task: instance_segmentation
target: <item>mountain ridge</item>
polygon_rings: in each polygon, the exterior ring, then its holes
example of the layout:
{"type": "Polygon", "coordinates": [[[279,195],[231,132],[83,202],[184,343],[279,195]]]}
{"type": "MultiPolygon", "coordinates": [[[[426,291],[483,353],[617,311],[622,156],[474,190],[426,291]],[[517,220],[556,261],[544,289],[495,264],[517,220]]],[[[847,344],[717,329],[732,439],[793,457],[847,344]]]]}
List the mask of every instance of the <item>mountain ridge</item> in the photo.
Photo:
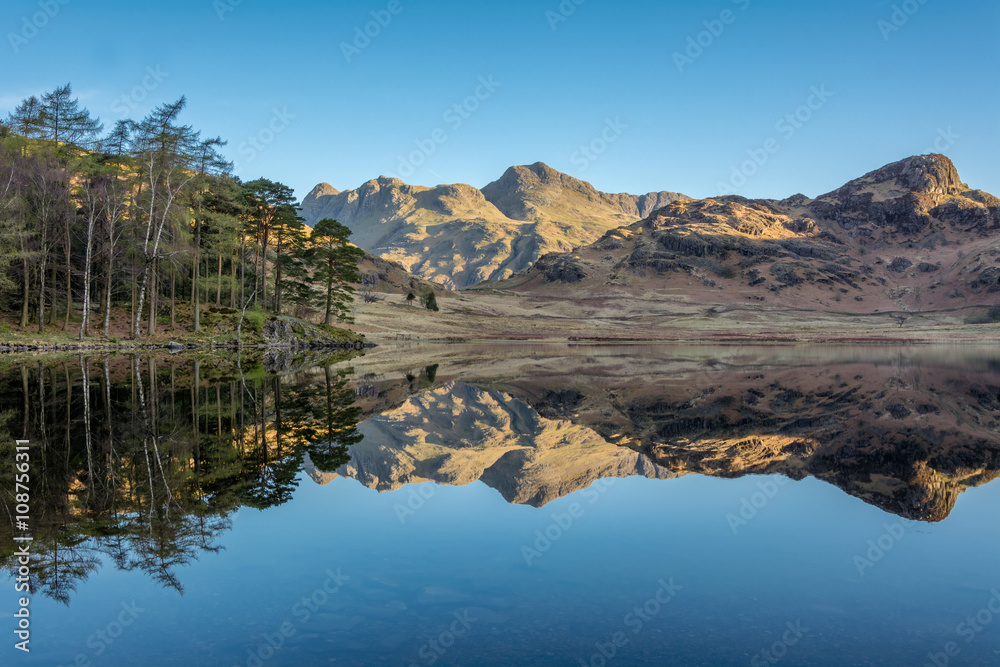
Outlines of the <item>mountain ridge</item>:
{"type": "Polygon", "coordinates": [[[853,313],[892,312],[907,314],[995,305],[1000,287],[1000,199],[963,183],[953,162],[941,154],[910,157],[873,171],[813,200],[800,194],[783,200],[746,198],[732,195],[674,202],[638,222],[608,232],[594,243],[568,252],[543,255],[532,268],[496,286],[517,293],[549,298],[601,300],[623,317],[652,302],[682,301],[726,308],[739,304],[760,309],[815,307],[819,310],[853,313]]]}
{"type": "Polygon", "coordinates": [[[328,183],[319,183],[303,200],[299,208],[310,226],[323,218],[336,219],[353,230],[352,241],[369,252],[399,263],[411,273],[453,289],[508,277],[531,266],[543,253],[570,249],[593,241],[606,231],[635,221],[656,206],[688,197],[668,191],[643,195],[611,194],[600,192],[590,184],[555,170],[539,161],[531,165],[509,168],[502,177],[481,189],[465,184],[448,184],[431,187],[410,185],[398,179],[383,176],[365,182],[355,190],[339,191],[328,183]]]}

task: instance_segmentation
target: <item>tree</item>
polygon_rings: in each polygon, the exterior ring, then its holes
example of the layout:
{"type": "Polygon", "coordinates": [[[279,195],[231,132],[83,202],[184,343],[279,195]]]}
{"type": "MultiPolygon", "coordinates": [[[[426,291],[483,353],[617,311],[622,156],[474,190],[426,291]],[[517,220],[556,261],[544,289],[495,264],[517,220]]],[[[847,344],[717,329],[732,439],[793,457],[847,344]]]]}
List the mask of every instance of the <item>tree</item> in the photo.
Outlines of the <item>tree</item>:
{"type": "Polygon", "coordinates": [[[32,242],[38,260],[35,269],[37,280],[37,298],[38,332],[43,334],[44,326],[47,264],[53,245],[53,230],[62,225],[68,225],[72,215],[69,185],[69,174],[50,157],[30,160],[25,163],[23,195],[27,222],[33,229],[32,242]]]}
{"type": "Polygon", "coordinates": [[[21,196],[21,159],[0,146],[0,294],[12,293],[17,286],[11,274],[11,267],[27,259],[28,254],[24,251],[25,243],[30,236],[25,228],[23,200],[21,196]]]}
{"type": "Polygon", "coordinates": [[[889,316],[895,321],[896,321],[901,329],[909,319],[910,319],[911,315],[907,313],[894,313],[889,316]]]}
{"type": "Polygon", "coordinates": [[[330,326],[334,315],[340,322],[351,322],[348,312],[353,299],[354,288],[351,284],[361,282],[358,264],[364,256],[364,251],[348,242],[352,230],[334,220],[323,219],[316,224],[310,239],[316,268],[314,276],[325,287],[325,325],[330,326]]]}
{"type": "Polygon", "coordinates": [[[39,136],[42,108],[42,102],[35,96],[31,96],[20,103],[13,112],[9,114],[7,123],[11,130],[25,139],[30,139],[39,136]]]}
{"type": "Polygon", "coordinates": [[[216,266],[215,293],[215,306],[221,306],[224,287],[229,295],[227,302],[231,308],[237,308],[236,292],[237,282],[237,254],[241,244],[241,217],[245,212],[245,200],[241,184],[228,174],[210,178],[208,190],[204,193],[201,225],[202,251],[215,256],[216,266]],[[223,269],[228,259],[230,270],[229,276],[223,276],[223,269]]]}
{"type": "Polygon", "coordinates": [[[57,147],[63,144],[84,148],[92,147],[103,127],[99,120],[91,117],[89,110],[79,108],[79,99],[73,99],[71,85],[67,84],[43,95],[41,99],[40,112],[37,117],[38,134],[43,138],[53,141],[57,147]]]}
{"type": "Polygon", "coordinates": [[[82,313],[78,339],[82,342],[85,335],[89,335],[89,318],[91,302],[91,272],[95,232],[99,219],[103,213],[104,203],[101,191],[103,187],[102,178],[98,176],[89,180],[80,187],[80,192],[78,196],[83,202],[82,210],[86,222],[85,241],[84,288],[82,306],[82,313]]]}
{"type": "Polygon", "coordinates": [[[416,299],[416,297],[411,290],[406,296],[406,300],[408,304],[412,306],[412,302],[416,299]]]}
{"type": "MultiPolygon", "coordinates": [[[[292,205],[287,204],[280,207],[274,223],[273,235],[276,254],[275,269],[274,312],[280,316],[282,309],[283,281],[284,273],[290,268],[296,257],[304,251],[307,235],[305,221],[298,214],[298,209],[292,205]]],[[[292,269],[293,274],[297,273],[292,269]]]]}
{"type": "Polygon", "coordinates": [[[432,311],[437,312],[440,310],[436,300],[436,296],[432,288],[428,287],[421,295],[421,301],[425,308],[432,311]]]}
{"type": "Polygon", "coordinates": [[[267,254],[271,241],[272,232],[283,207],[294,207],[296,202],[292,188],[264,178],[245,183],[244,188],[246,200],[256,226],[257,274],[255,278],[254,291],[260,290],[259,306],[267,309],[267,254]]]}
{"type": "Polygon", "coordinates": [[[119,252],[119,245],[125,231],[125,220],[129,209],[132,204],[128,196],[131,186],[129,175],[131,174],[127,152],[130,148],[136,125],[131,121],[119,121],[112,132],[103,142],[104,161],[108,170],[99,185],[97,194],[102,204],[101,232],[104,264],[104,294],[103,337],[109,338],[115,259],[119,252]]]}
{"type": "Polygon", "coordinates": [[[182,97],[177,101],[157,107],[138,127],[136,158],[142,168],[148,189],[143,209],[146,216],[144,238],[140,245],[142,265],[136,306],[133,318],[133,337],[137,340],[141,337],[140,324],[145,297],[154,274],[167,225],[179,215],[178,198],[197,175],[198,135],[190,126],[177,126],[177,118],[186,105],[186,98],[182,97]]]}
{"type": "Polygon", "coordinates": [[[201,142],[198,147],[198,178],[196,182],[196,211],[194,217],[194,250],[192,262],[192,299],[194,322],[193,328],[196,333],[200,331],[200,295],[199,274],[201,257],[203,204],[208,185],[207,177],[228,172],[232,165],[219,154],[218,149],[228,143],[217,137],[201,142]]]}

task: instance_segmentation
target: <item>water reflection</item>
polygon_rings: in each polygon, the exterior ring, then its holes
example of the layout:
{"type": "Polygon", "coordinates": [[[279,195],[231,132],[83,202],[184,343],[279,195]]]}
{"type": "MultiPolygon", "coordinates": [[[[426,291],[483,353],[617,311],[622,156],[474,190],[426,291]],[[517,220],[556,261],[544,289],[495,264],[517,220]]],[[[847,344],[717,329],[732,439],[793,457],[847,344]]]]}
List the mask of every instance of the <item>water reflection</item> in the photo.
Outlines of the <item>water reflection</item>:
{"type": "Polygon", "coordinates": [[[499,490],[507,501],[540,506],[602,478],[638,475],[662,479],[691,474],[730,478],[753,474],[777,474],[799,480],[812,475],[892,514],[922,521],[945,520],[961,492],[1000,476],[1000,366],[989,350],[842,348],[797,349],[731,348],[547,348],[538,353],[521,347],[477,357],[471,351],[435,352],[452,358],[436,374],[438,386],[392,405],[391,376],[403,372],[373,358],[385,376],[366,373],[364,396],[379,405],[378,414],[359,427],[365,438],[339,472],[383,492],[410,483],[466,484],[478,479],[499,490]]]}
{"type": "MultiPolygon", "coordinates": [[[[184,592],[177,570],[203,554],[221,550],[221,537],[231,526],[231,514],[242,505],[265,510],[289,501],[296,487],[304,455],[333,469],[348,460],[348,447],[362,439],[356,428],[359,415],[348,383],[350,368],[331,369],[341,357],[312,368],[276,373],[265,370],[264,364],[215,358],[210,364],[200,359],[121,356],[31,363],[0,375],[0,441],[31,440],[31,525],[33,537],[32,589],[64,604],[105,558],[122,570],[140,570],[164,586],[184,592]]],[[[4,521],[0,536],[0,556],[8,570],[14,567],[10,522],[4,521]]],[[[13,448],[0,449],[0,466],[13,470],[13,448]]],[[[3,502],[9,514],[13,514],[13,491],[5,484],[3,502]]]]}
{"type": "MultiPolygon", "coordinates": [[[[888,512],[923,521],[945,520],[962,490],[994,480],[1000,473],[1000,381],[997,364],[987,353],[948,358],[937,351],[840,350],[832,351],[622,348],[473,351],[452,347],[358,358],[260,359],[121,356],[32,361],[0,372],[0,441],[32,440],[33,589],[63,603],[106,560],[122,570],[140,570],[162,585],[184,592],[179,570],[203,554],[219,551],[238,507],[268,509],[289,502],[302,478],[325,484],[344,476],[382,492],[421,482],[463,486],[481,480],[509,502],[539,507],[607,478],[638,476],[666,480],[689,474],[728,478],[752,474],[779,474],[798,481],[811,475],[888,512]]],[[[8,570],[13,565],[9,522],[2,522],[0,556],[8,570]]],[[[13,450],[0,448],[0,466],[11,468],[13,450]]],[[[12,514],[13,499],[7,486],[2,491],[5,508],[12,514]]]]}

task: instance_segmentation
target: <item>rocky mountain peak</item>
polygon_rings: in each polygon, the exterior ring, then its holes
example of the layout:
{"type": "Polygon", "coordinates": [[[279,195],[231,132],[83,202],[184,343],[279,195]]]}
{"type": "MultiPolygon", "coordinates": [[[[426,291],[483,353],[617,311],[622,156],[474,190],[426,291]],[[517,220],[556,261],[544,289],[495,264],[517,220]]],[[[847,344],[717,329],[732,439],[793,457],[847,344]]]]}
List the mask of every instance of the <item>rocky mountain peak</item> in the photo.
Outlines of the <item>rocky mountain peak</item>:
{"type": "Polygon", "coordinates": [[[968,190],[967,186],[962,183],[957,170],[952,161],[944,155],[930,154],[931,155],[914,156],[886,166],[868,175],[877,183],[894,181],[907,190],[919,193],[943,195],[958,195],[968,190]]]}
{"type": "Polygon", "coordinates": [[[961,195],[969,190],[968,186],[963,184],[955,166],[948,157],[938,154],[930,154],[910,157],[882,167],[852,181],[830,194],[831,196],[852,195],[865,190],[878,189],[886,190],[888,194],[894,192],[900,194],[910,193],[935,196],[961,195]]]}
{"type": "Polygon", "coordinates": [[[391,177],[383,176],[379,176],[376,181],[380,187],[400,187],[406,185],[405,182],[400,179],[391,177]]]}
{"type": "Polygon", "coordinates": [[[338,190],[328,183],[323,182],[319,184],[312,189],[306,197],[304,201],[314,201],[325,196],[334,196],[339,194],[338,190]]]}

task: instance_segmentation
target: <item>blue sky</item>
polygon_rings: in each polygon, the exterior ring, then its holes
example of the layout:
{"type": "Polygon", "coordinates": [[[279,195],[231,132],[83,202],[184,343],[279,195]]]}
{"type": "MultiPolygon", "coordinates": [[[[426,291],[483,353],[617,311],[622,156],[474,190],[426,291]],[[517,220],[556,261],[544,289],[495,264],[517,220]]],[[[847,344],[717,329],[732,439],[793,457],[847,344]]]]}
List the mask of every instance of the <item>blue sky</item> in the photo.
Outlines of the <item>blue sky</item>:
{"type": "Polygon", "coordinates": [[[423,185],[463,182],[482,188],[511,165],[541,161],[611,192],[680,191],[699,198],[728,190],[750,197],[816,196],[881,165],[935,148],[951,156],[969,185],[1000,194],[998,108],[1000,101],[1000,3],[983,0],[840,1],[823,3],[756,0],[667,1],[556,0],[484,2],[465,0],[366,0],[358,2],[180,0],[164,3],[105,0],[5,0],[0,15],[5,40],[0,45],[0,113],[7,113],[19,99],[70,81],[85,105],[109,125],[128,114],[138,119],[155,104],[188,95],[185,120],[208,135],[221,135],[245,179],[263,175],[293,186],[300,197],[321,180],[346,190],[384,173],[423,185]]]}

